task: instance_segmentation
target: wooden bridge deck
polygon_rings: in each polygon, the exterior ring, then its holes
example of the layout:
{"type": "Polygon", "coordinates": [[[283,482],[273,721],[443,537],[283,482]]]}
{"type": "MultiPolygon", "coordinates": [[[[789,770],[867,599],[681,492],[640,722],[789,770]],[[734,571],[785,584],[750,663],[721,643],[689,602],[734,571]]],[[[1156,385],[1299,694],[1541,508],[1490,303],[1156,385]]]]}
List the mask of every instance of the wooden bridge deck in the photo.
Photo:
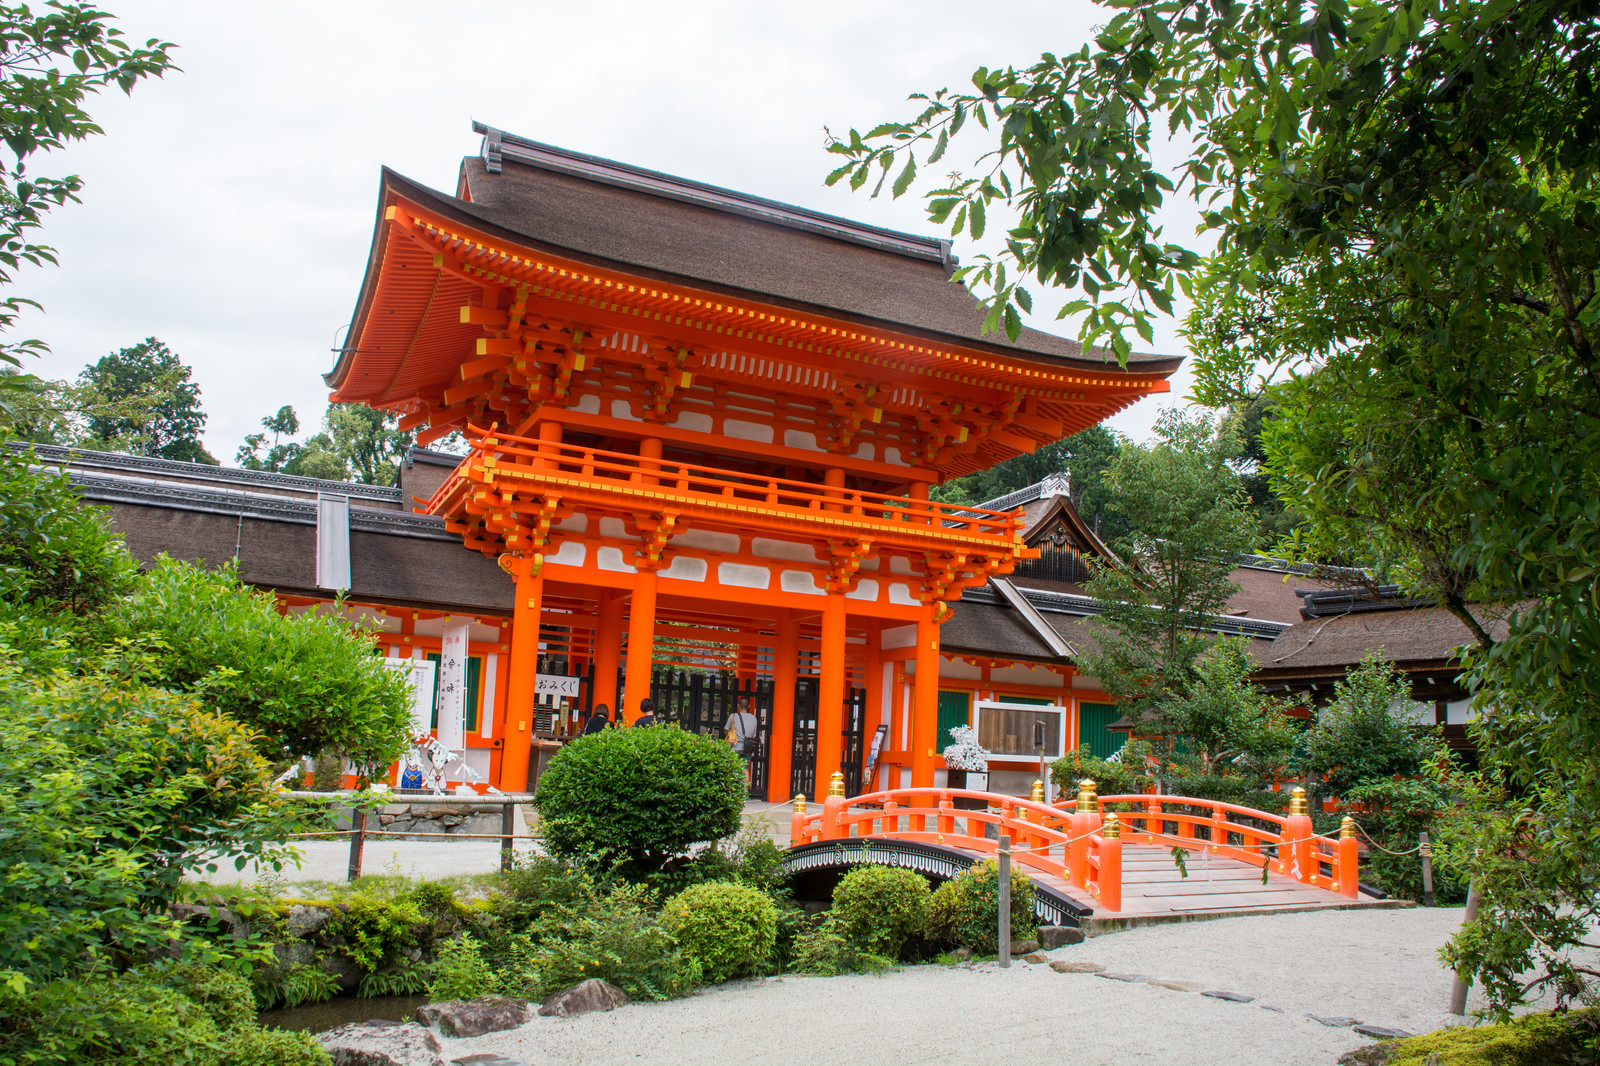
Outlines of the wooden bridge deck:
{"type": "Polygon", "coordinates": [[[1168,848],[1127,843],[1123,849],[1122,909],[1116,913],[1101,911],[1094,896],[1056,877],[1021,867],[1031,878],[1096,911],[1080,923],[1088,935],[1141,925],[1208,919],[1258,913],[1279,913],[1306,910],[1407,906],[1403,902],[1379,900],[1362,894],[1354,899],[1270,873],[1263,884],[1261,869],[1246,863],[1201,852],[1191,852],[1186,855],[1187,877],[1182,876],[1168,848]]]}

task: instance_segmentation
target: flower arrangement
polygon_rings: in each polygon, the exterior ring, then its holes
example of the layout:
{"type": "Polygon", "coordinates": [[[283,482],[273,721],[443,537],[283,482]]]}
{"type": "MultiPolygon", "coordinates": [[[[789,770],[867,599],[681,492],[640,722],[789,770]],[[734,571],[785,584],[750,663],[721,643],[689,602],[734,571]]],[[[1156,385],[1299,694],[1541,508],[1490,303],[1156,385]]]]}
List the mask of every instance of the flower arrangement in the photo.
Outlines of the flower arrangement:
{"type": "Polygon", "coordinates": [[[947,768],[957,770],[983,772],[988,768],[987,760],[990,752],[978,742],[975,730],[970,726],[963,725],[952,728],[949,732],[954,742],[943,750],[943,755],[947,768]]]}

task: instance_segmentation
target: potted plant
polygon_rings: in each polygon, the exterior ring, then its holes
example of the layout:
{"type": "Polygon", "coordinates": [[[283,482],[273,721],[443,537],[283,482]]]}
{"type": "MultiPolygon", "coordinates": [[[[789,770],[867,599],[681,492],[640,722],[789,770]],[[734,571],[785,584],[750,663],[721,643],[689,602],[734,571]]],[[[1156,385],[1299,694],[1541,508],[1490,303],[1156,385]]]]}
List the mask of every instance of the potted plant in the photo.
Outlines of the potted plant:
{"type": "MultiPolygon", "coordinates": [[[[949,787],[981,791],[988,791],[988,759],[990,752],[979,743],[975,730],[970,726],[962,725],[949,730],[954,743],[945,748],[942,753],[947,767],[947,783],[949,787]]],[[[981,801],[958,799],[954,802],[957,807],[983,806],[981,801]]]]}

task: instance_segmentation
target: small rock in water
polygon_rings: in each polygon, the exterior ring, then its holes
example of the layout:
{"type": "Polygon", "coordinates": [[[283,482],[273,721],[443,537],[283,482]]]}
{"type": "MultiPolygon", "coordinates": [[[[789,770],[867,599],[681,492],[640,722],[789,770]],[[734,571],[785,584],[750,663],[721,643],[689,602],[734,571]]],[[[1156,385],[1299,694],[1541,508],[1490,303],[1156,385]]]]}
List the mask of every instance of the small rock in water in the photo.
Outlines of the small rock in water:
{"type": "Polygon", "coordinates": [[[1375,1025],[1358,1024],[1354,1028],[1355,1032],[1361,1035],[1381,1040],[1406,1038],[1416,1035],[1408,1031],[1375,1025]]]}
{"type": "Polygon", "coordinates": [[[334,1066],[443,1066],[440,1043],[431,1031],[415,1023],[369,1022],[343,1026],[318,1035],[317,1040],[328,1051],[334,1066]]]}
{"type": "Polygon", "coordinates": [[[591,978],[550,997],[543,1002],[538,1011],[540,1016],[571,1017],[596,1011],[609,1011],[630,1001],[626,993],[620,988],[605,981],[591,978]]]}
{"type": "Polygon", "coordinates": [[[1143,983],[1150,980],[1149,975],[1144,975],[1129,973],[1112,973],[1100,972],[1095,975],[1106,979],[1129,983],[1143,983]]]}
{"type": "Polygon", "coordinates": [[[1213,998],[1230,1002],[1245,1003],[1253,1002],[1255,997],[1232,992],[1211,990],[1200,992],[1202,996],[1213,998]]]}
{"type": "Polygon", "coordinates": [[[1304,1016],[1327,1027],[1352,1027],[1360,1024],[1360,1020],[1352,1017],[1324,1017],[1308,1013],[1304,1016]]]}
{"type": "Polygon", "coordinates": [[[1103,965],[1085,961],[1057,960],[1050,963],[1051,969],[1059,973],[1099,973],[1105,969],[1103,965]]]}
{"type": "Polygon", "coordinates": [[[464,1038],[516,1028],[526,1023],[529,1017],[529,1005],[526,1001],[505,996],[487,995],[465,1001],[453,1000],[430,1003],[417,1007],[415,1020],[424,1025],[437,1028],[445,1036],[464,1038]]]}

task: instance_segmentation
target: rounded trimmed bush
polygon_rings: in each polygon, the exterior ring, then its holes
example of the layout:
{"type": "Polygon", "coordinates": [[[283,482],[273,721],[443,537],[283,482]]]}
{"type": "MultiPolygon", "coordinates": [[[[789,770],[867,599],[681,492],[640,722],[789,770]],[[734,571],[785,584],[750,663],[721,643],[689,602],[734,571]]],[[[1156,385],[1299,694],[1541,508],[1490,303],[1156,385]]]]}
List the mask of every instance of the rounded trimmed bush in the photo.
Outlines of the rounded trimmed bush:
{"type": "MultiPolygon", "coordinates": [[[[980,863],[940,886],[932,895],[929,928],[932,935],[941,942],[969,948],[981,954],[990,954],[998,951],[999,874],[997,861],[990,859],[980,863]]],[[[1011,872],[1011,931],[1013,940],[1030,938],[1036,930],[1033,908],[1033,887],[1026,875],[1013,865],[1011,872]]]]}
{"type": "Polygon", "coordinates": [[[572,741],[557,754],[540,777],[535,799],[549,852],[560,857],[606,862],[627,861],[640,873],[652,872],[696,843],[728,837],[739,828],[746,791],[741,757],[719,738],[700,736],[669,725],[646,729],[609,729],[572,741]]]}
{"type": "Polygon", "coordinates": [[[832,911],[850,940],[869,953],[897,959],[907,940],[924,932],[930,913],[932,891],[928,881],[915,871],[893,867],[867,865],[854,868],[840,880],[832,895],[832,911]]]}
{"type": "Polygon", "coordinates": [[[777,933],[777,907],[768,896],[755,888],[734,882],[708,882],[689,887],[666,902],[660,914],[660,923],[701,966],[703,978],[710,984],[738,976],[751,974],[773,954],[777,933]]]}

